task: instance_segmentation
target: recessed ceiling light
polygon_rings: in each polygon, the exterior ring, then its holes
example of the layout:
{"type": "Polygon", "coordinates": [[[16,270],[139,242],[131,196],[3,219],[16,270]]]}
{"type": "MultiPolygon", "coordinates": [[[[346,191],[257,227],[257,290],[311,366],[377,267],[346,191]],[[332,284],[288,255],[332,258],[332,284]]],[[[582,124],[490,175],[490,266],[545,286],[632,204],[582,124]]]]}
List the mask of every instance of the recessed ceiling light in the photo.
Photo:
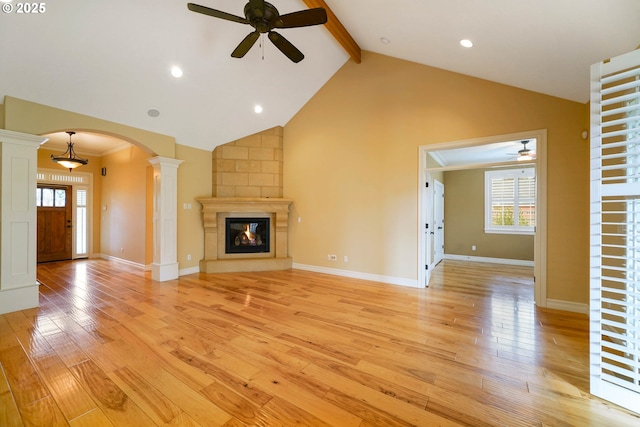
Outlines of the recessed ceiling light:
{"type": "Polygon", "coordinates": [[[380,40],[381,43],[384,44],[389,44],[390,42],[390,40],[385,37],[381,37],[380,40]]]}
{"type": "Polygon", "coordinates": [[[470,48],[473,46],[473,42],[470,40],[466,39],[462,39],[461,41],[460,39],[460,45],[466,48],[470,48]]]}
{"type": "Polygon", "coordinates": [[[182,77],[183,73],[182,69],[177,66],[173,66],[171,69],[171,73],[174,77],[178,78],[182,77]]]}
{"type": "Polygon", "coordinates": [[[262,113],[263,109],[263,107],[259,105],[255,105],[254,109],[255,113],[262,113]]]}

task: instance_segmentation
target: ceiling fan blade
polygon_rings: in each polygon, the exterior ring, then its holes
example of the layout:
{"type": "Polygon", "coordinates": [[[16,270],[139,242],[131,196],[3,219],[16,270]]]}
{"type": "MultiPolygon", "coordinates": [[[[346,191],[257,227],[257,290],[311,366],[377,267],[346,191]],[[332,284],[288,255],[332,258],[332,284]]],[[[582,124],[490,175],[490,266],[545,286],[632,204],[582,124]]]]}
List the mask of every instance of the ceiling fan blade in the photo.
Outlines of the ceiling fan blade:
{"type": "Polygon", "coordinates": [[[304,55],[292,44],[285,38],[278,33],[273,31],[268,33],[268,37],[277,48],[286,56],[295,63],[297,63],[304,59],[304,55]]]}
{"type": "Polygon", "coordinates": [[[277,28],[289,28],[309,26],[325,24],[327,21],[327,14],[325,8],[312,8],[282,15],[278,19],[274,27],[277,28]]]}
{"type": "Polygon", "coordinates": [[[248,34],[241,42],[232,53],[231,56],[235,58],[241,58],[246,55],[246,54],[251,48],[259,37],[260,33],[257,31],[248,34]]]}
{"type": "Polygon", "coordinates": [[[214,9],[191,3],[187,4],[189,10],[195,12],[218,18],[234,22],[245,24],[249,24],[249,21],[245,18],[214,9]]]}
{"type": "Polygon", "coordinates": [[[263,0],[249,0],[248,6],[252,9],[256,17],[261,18],[264,16],[265,12],[265,1],[263,0]]]}

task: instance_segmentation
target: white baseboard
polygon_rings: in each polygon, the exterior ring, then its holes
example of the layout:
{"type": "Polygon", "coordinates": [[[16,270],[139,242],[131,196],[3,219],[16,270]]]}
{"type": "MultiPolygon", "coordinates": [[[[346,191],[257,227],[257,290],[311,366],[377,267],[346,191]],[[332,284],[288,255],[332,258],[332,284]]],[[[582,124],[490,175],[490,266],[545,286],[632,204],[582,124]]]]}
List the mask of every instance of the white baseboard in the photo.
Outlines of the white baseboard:
{"type": "Polygon", "coordinates": [[[418,281],[413,279],[407,279],[387,276],[337,269],[303,264],[293,263],[292,267],[296,269],[328,274],[339,276],[352,278],[397,285],[418,288],[418,281]]]}
{"type": "Polygon", "coordinates": [[[199,266],[194,266],[196,267],[193,267],[182,269],[179,270],[179,276],[189,275],[192,274],[198,273],[201,271],[200,270],[199,266]]]}
{"type": "Polygon", "coordinates": [[[527,266],[534,267],[534,261],[511,259],[496,258],[486,257],[482,257],[461,255],[449,254],[445,254],[444,259],[465,261],[476,262],[491,263],[512,265],[523,266],[527,266]]]}
{"type": "MultiPolygon", "coordinates": [[[[117,262],[120,262],[131,266],[140,268],[144,271],[152,271],[152,265],[146,265],[134,262],[116,257],[108,255],[102,254],[96,254],[91,257],[104,259],[117,262]]],[[[196,267],[192,267],[179,270],[179,276],[182,276],[201,272],[198,266],[194,266],[196,267]]]]}
{"type": "Polygon", "coordinates": [[[589,308],[588,304],[579,303],[561,300],[547,299],[546,303],[548,308],[553,309],[578,313],[589,315],[589,308]]]}
{"type": "Polygon", "coordinates": [[[102,259],[118,262],[131,266],[139,268],[146,270],[146,268],[144,264],[137,263],[132,261],[104,254],[98,254],[98,257],[102,259]]]}

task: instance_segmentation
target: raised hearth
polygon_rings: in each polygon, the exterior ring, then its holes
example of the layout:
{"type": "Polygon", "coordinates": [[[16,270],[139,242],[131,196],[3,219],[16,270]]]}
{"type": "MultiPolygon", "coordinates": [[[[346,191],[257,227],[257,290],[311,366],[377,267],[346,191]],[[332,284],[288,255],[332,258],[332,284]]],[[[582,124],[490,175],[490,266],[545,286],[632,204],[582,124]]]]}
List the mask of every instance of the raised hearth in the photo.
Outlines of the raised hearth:
{"type": "Polygon", "coordinates": [[[291,268],[292,260],[288,255],[288,220],[289,210],[292,200],[280,198],[236,198],[213,197],[196,199],[203,207],[203,222],[205,237],[204,259],[200,261],[200,271],[204,273],[282,270],[291,268]],[[244,223],[252,225],[258,223],[266,224],[270,228],[261,236],[268,235],[268,249],[264,248],[260,251],[229,251],[230,242],[238,238],[238,233],[235,228],[231,228],[232,236],[226,236],[227,225],[231,223],[244,223]]]}

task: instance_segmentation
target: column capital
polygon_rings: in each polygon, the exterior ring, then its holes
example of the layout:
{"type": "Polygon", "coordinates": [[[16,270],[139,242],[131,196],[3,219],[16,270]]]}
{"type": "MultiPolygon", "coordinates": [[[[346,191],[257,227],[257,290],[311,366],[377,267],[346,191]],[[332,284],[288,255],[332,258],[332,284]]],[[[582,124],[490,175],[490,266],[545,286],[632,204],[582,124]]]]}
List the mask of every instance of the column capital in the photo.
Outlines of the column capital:
{"type": "Polygon", "coordinates": [[[173,167],[178,168],[184,161],[182,160],[164,157],[160,156],[157,156],[152,158],[148,159],[149,163],[151,163],[154,167],[158,166],[165,167],[173,167]]]}
{"type": "Polygon", "coordinates": [[[50,139],[45,137],[2,129],[0,129],[0,141],[4,143],[8,143],[21,145],[32,146],[30,147],[36,146],[37,148],[44,143],[50,139]]]}

